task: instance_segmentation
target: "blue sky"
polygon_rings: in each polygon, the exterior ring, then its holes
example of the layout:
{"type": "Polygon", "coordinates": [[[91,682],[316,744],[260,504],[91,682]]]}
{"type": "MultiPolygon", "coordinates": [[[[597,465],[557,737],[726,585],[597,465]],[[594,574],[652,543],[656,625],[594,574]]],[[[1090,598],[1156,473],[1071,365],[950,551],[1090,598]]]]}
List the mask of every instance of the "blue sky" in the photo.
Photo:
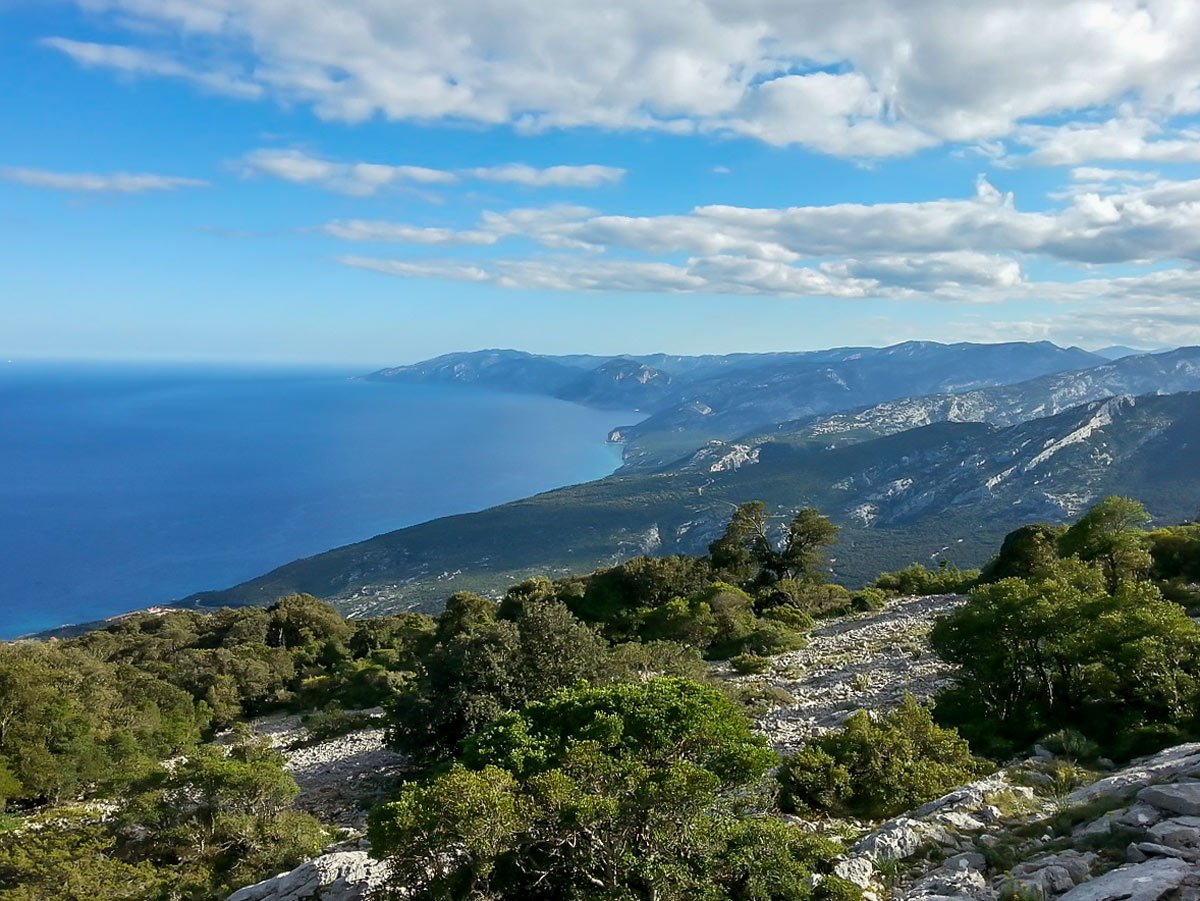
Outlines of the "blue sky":
{"type": "Polygon", "coordinates": [[[852,4],[665,0],[663,4],[458,0],[436,7],[407,0],[78,0],[0,0],[0,353],[8,357],[397,363],[456,349],[506,345],[544,352],[714,352],[797,349],[900,341],[1044,339],[1095,347],[1116,342],[1148,347],[1200,342],[1200,15],[1194,3],[962,2],[951,13],[933,0],[852,4]]]}

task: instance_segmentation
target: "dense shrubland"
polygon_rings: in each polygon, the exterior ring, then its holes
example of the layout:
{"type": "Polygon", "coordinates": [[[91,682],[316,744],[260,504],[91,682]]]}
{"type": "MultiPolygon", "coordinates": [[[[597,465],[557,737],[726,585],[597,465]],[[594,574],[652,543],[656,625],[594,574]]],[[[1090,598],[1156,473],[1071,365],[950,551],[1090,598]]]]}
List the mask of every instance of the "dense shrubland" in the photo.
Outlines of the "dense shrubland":
{"type": "Polygon", "coordinates": [[[966,606],[937,625],[932,637],[935,650],[960,669],[957,684],[938,699],[937,718],[958,728],[977,750],[997,756],[1013,752],[1050,733],[1073,729],[1115,758],[1129,758],[1196,735],[1200,729],[1200,629],[1177,600],[1194,604],[1200,547],[1195,525],[1146,531],[1147,514],[1140,504],[1124,498],[1107,498],[1068,528],[1040,525],[1025,527],[1009,534],[966,606]]]}
{"type": "Polygon", "coordinates": [[[1069,527],[1034,525],[1012,532],[983,573],[909,566],[855,593],[825,581],[824,553],[837,531],[813,509],[778,526],[759,503],[742,504],[706,557],[640,558],[586,576],[523,581],[497,600],[459,592],[437,617],[409,613],[351,622],[312,596],[292,596],[265,608],[132,616],[75,639],[0,645],[0,898],[209,899],[308,857],[329,841],[318,822],[288,808],[297,789],[277,754],[237,734],[243,719],[282,709],[306,714],[318,735],[354,728],[356,708],[385,707],[390,743],[413,762],[408,782],[371,817],[371,839],[416,898],[854,898],[859,890],[830,877],[812,889],[811,873],[827,873],[834,846],[784,824],[778,812],[882,818],[919,804],[986,770],[988,764],[1040,740],[1124,758],[1200,734],[1200,632],[1182,605],[1195,605],[1200,577],[1200,526],[1147,529],[1144,510],[1127,500],[1109,498],[1069,527]],[[715,680],[706,661],[728,658],[737,673],[759,673],[774,655],[798,648],[820,617],[879,608],[891,596],[971,591],[970,601],[933,631],[934,646],[959,674],[932,711],[909,699],[896,711],[861,715],[781,761],[750,730],[746,714],[781,699],[769,682],[715,680]],[[234,738],[214,746],[213,736],[232,727],[234,738]]]}

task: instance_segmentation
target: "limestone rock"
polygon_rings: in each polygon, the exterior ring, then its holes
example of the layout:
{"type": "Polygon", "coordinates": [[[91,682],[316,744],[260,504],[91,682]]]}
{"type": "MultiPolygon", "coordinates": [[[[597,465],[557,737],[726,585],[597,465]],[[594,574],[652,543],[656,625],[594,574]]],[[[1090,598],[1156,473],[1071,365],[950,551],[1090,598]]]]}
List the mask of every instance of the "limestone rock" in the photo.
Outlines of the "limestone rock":
{"type": "Polygon", "coordinates": [[[242,889],[229,896],[227,901],[364,901],[372,891],[381,888],[387,880],[388,870],[386,863],[374,860],[365,851],[349,851],[328,854],[306,862],[294,870],[242,889]]]}
{"type": "Polygon", "coordinates": [[[1155,858],[1142,863],[1123,866],[1075,887],[1062,896],[1058,901],[1157,901],[1171,897],[1180,890],[1195,872],[1195,867],[1175,858],[1155,858]]]}
{"type": "Polygon", "coordinates": [[[833,868],[834,875],[853,883],[860,887],[865,888],[870,885],[875,872],[874,866],[868,858],[862,857],[855,857],[838,861],[833,868]]]}
{"type": "Polygon", "coordinates": [[[1159,809],[1187,816],[1200,816],[1200,782],[1188,782],[1168,785],[1157,785],[1146,788],[1138,793],[1138,799],[1159,809]]]}

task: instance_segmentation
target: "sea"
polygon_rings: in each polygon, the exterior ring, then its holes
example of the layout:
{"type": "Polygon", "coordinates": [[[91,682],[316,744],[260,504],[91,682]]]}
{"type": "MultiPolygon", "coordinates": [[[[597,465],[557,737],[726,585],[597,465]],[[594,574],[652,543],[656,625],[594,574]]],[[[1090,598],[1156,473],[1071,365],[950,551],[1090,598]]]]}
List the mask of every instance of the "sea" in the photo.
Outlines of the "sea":
{"type": "Polygon", "coordinates": [[[471,511],[609,474],[620,465],[620,449],[605,443],[609,429],[639,419],[636,414],[596,410],[544,397],[500,393],[456,385],[409,385],[361,380],[354,371],[0,362],[0,638],[10,638],[69,623],[90,621],[238,583],[290,561],[433,518],[471,511]]]}

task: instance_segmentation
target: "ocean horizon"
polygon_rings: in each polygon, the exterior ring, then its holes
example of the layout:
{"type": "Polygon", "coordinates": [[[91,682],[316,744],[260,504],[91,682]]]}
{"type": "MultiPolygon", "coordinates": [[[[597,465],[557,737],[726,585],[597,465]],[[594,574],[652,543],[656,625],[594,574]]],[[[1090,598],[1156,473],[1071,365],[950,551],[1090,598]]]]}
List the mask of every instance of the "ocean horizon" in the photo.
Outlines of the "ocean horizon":
{"type": "Polygon", "coordinates": [[[639,414],[597,410],[544,397],[493,392],[461,386],[407,385],[366,381],[349,369],[39,363],[0,364],[0,618],[0,638],[10,638],[67,624],[97,620],[238,583],[293,560],[427,520],[479,509],[607,475],[620,465],[620,449],[606,443],[609,429],[636,420],[639,414]]]}

